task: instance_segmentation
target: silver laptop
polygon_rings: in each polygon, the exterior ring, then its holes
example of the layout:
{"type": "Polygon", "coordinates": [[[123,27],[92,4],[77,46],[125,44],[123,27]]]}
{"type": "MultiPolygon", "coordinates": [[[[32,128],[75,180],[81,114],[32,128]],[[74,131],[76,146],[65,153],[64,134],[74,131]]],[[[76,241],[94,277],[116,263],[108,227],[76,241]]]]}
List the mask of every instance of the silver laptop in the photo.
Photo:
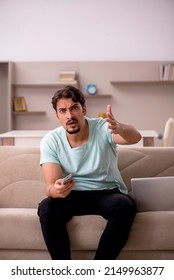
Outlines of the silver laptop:
{"type": "Polygon", "coordinates": [[[134,199],[137,206],[137,212],[158,211],[173,211],[174,209],[174,176],[171,176],[167,177],[159,177],[137,178],[132,178],[131,180],[132,192],[132,196],[134,199]]]}

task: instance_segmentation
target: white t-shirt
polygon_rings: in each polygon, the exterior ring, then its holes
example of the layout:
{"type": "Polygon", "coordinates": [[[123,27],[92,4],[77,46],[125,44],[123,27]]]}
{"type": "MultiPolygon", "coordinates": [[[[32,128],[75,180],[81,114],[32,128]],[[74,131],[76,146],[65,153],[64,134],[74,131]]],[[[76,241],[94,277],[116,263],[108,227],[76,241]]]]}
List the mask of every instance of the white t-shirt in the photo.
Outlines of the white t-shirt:
{"type": "Polygon", "coordinates": [[[66,130],[61,126],[49,132],[41,141],[40,147],[41,153],[40,164],[51,162],[59,164],[62,168],[63,176],[72,173],[74,180],[75,178],[76,183],[73,190],[98,190],[118,188],[122,193],[128,193],[127,188],[122,179],[117,164],[117,153],[116,144],[112,141],[112,136],[108,129],[108,125],[104,119],[100,118],[89,118],[85,117],[89,125],[89,134],[87,143],[78,147],[72,148],[69,143],[66,134],[66,130]]]}

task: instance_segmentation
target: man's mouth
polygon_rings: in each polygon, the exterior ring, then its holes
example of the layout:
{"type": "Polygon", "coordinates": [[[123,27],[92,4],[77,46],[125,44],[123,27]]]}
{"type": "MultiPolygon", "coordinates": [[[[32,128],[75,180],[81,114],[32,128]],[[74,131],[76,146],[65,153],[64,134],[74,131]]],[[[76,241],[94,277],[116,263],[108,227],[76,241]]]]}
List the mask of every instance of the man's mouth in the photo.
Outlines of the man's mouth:
{"type": "Polygon", "coordinates": [[[80,126],[79,128],[78,121],[75,119],[70,119],[72,120],[68,120],[66,124],[67,129],[66,127],[66,129],[67,133],[72,134],[78,133],[80,130],[80,126]]]}
{"type": "Polygon", "coordinates": [[[69,120],[67,123],[67,125],[73,126],[71,125],[76,125],[77,121],[75,120],[69,120]]]}
{"type": "Polygon", "coordinates": [[[77,121],[75,120],[70,120],[67,122],[67,126],[75,126],[77,123],[77,121]]]}

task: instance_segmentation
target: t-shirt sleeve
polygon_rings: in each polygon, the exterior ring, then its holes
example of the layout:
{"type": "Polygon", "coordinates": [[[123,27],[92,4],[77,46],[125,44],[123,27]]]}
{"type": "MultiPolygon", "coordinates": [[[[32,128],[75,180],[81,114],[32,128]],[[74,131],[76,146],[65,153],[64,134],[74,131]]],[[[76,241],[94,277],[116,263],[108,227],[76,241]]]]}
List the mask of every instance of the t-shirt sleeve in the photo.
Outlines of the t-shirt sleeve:
{"type": "Polygon", "coordinates": [[[42,165],[44,163],[48,163],[48,162],[60,164],[59,157],[59,152],[58,143],[56,143],[55,139],[49,135],[47,135],[41,140],[40,145],[40,165],[42,165]]]}

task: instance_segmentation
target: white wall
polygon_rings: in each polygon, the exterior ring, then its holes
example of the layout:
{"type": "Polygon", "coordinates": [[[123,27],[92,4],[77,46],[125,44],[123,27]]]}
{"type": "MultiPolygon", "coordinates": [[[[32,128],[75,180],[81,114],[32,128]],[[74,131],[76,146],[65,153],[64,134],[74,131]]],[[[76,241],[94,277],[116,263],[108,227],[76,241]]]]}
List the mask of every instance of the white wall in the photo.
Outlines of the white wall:
{"type": "Polygon", "coordinates": [[[0,60],[25,61],[47,61],[60,60],[66,61],[81,60],[83,61],[94,60],[173,60],[174,58],[174,0],[29,0],[0,0],[0,60]]]}
{"type": "MultiPolygon", "coordinates": [[[[174,0],[29,0],[0,0],[0,61],[11,60],[15,62],[30,61],[156,61],[174,61],[174,0]]],[[[163,132],[165,121],[171,115],[174,95],[172,88],[162,94],[158,92],[156,86],[150,94],[143,93],[141,87],[137,94],[133,90],[126,93],[118,93],[117,100],[114,96],[113,110],[120,121],[125,121],[129,120],[140,129],[155,129],[159,132],[163,132]],[[163,113],[161,116],[161,109],[163,113]]],[[[164,86],[161,90],[165,90],[164,86]]]]}

